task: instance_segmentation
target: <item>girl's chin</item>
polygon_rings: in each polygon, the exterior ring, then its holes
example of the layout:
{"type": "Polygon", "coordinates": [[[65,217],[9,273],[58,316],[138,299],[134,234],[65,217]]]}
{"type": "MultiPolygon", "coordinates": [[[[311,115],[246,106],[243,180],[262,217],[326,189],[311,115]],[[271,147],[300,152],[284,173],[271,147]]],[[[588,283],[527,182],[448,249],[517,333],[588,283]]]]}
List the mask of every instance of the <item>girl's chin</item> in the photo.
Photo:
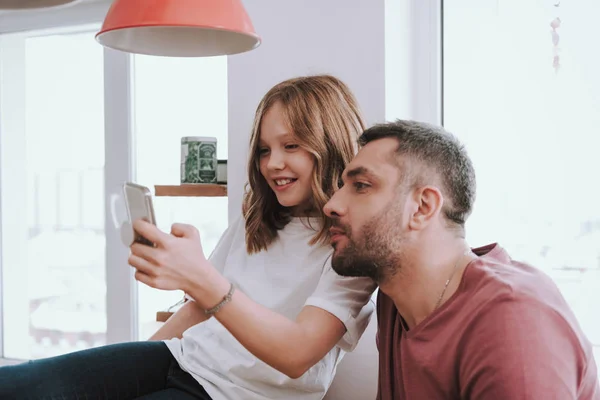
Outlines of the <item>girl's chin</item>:
{"type": "Polygon", "coordinates": [[[318,217],[322,214],[315,208],[311,205],[301,205],[297,202],[285,202],[279,201],[280,205],[288,209],[293,217],[318,217]]]}

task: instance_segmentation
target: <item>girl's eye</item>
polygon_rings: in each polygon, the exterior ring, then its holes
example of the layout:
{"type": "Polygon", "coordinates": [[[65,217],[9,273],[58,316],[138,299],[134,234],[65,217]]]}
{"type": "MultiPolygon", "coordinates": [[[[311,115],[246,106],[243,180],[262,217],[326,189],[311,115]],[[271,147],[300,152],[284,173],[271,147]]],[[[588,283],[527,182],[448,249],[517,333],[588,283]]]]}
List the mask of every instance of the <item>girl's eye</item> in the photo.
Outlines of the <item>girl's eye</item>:
{"type": "Polygon", "coordinates": [[[284,147],[288,150],[290,150],[296,149],[300,146],[296,144],[289,144],[284,147]]]}
{"type": "Polygon", "coordinates": [[[266,155],[269,151],[269,149],[265,148],[261,148],[258,150],[258,154],[262,156],[262,155],[266,155]]]}

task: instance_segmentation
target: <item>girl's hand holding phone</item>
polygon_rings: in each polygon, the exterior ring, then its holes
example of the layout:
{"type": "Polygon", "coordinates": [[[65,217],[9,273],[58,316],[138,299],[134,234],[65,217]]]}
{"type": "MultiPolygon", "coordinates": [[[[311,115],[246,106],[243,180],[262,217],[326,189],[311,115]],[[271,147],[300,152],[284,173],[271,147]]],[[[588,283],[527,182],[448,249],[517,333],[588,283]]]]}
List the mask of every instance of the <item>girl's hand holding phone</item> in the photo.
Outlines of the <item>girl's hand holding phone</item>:
{"type": "Polygon", "coordinates": [[[131,246],[131,254],[128,261],[130,265],[136,269],[135,279],[151,287],[164,290],[182,290],[194,298],[198,304],[207,309],[213,306],[214,301],[218,302],[223,295],[223,287],[227,291],[229,284],[225,278],[217,271],[204,255],[198,230],[191,225],[177,223],[172,225],[170,234],[163,232],[151,223],[138,219],[133,222],[133,229],[141,235],[154,243],[154,247],[135,242],[131,246]]]}

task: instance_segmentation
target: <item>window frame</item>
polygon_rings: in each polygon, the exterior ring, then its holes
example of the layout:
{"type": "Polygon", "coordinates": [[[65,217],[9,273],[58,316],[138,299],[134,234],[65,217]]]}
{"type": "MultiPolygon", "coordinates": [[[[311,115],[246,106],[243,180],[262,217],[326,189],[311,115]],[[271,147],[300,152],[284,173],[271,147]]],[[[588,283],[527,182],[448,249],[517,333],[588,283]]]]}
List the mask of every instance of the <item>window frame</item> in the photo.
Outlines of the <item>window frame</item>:
{"type": "MultiPolygon", "coordinates": [[[[126,263],[129,252],[123,244],[113,216],[115,200],[121,195],[122,182],[135,179],[132,88],[132,73],[131,56],[126,53],[104,48],[104,78],[105,164],[104,176],[105,216],[104,224],[106,240],[106,312],[107,321],[106,340],[108,344],[138,340],[137,309],[137,284],[133,276],[133,270],[126,263]]],[[[24,47],[26,37],[95,31],[99,29],[111,2],[107,0],[82,2],[72,6],[52,9],[31,11],[26,13],[10,12],[0,13],[0,60],[2,60],[2,42],[10,38],[14,44],[21,40],[24,47]]],[[[0,292],[0,365],[14,364],[23,361],[5,358],[4,343],[4,307],[6,303],[4,293],[0,292]]],[[[0,107],[10,107],[10,102],[5,97],[11,97],[10,89],[14,92],[14,87],[24,86],[24,74],[23,81],[4,86],[0,80],[0,107]]],[[[0,120],[0,150],[8,139],[3,134],[3,126],[0,120]]],[[[0,257],[0,283],[4,274],[0,257]]],[[[16,92],[17,100],[23,95],[16,92]]],[[[0,190],[4,187],[0,177],[0,190]]],[[[2,64],[0,64],[0,76],[2,76],[2,64]]],[[[0,215],[0,224],[4,223],[0,215]]]]}
{"type": "MultiPolygon", "coordinates": [[[[586,268],[562,266],[557,268],[551,268],[551,273],[546,272],[560,290],[563,297],[568,300],[567,292],[563,291],[562,285],[574,276],[579,275],[580,279],[584,280],[586,278],[581,278],[585,273],[596,272],[597,268],[586,268]],[[555,276],[562,273],[568,277],[562,278],[555,276]]],[[[444,53],[444,5],[447,0],[437,0],[439,3],[440,17],[440,33],[439,31],[441,66],[440,75],[440,84],[441,84],[439,101],[441,105],[441,125],[444,125],[444,91],[443,87],[444,73],[443,63],[444,53]]],[[[584,331],[584,333],[590,342],[596,362],[600,361],[597,354],[600,354],[600,343],[591,339],[589,334],[584,331]]],[[[572,303],[568,305],[575,314],[576,308],[572,303]]],[[[577,319],[579,324],[584,320],[575,315],[577,319]]],[[[533,267],[539,268],[542,266],[533,264],[533,267]]],[[[501,3],[496,3],[499,8],[501,3]]],[[[460,138],[460,132],[456,134],[460,138]]],[[[600,374],[600,370],[597,372],[600,374]]]]}

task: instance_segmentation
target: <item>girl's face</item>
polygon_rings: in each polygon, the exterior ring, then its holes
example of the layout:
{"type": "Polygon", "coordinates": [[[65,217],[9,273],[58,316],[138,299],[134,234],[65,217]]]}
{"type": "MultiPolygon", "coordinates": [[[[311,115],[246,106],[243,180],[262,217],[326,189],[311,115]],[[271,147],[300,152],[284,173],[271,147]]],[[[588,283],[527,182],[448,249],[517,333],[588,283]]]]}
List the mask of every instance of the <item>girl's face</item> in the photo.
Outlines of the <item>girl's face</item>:
{"type": "Polygon", "coordinates": [[[275,102],[267,111],[262,118],[261,123],[259,148],[260,166],[260,172],[276,195],[279,203],[284,207],[293,208],[293,215],[298,216],[305,212],[310,208],[312,197],[312,189],[311,184],[315,162],[312,155],[298,144],[294,134],[287,125],[282,106],[280,102],[275,102]]]}

